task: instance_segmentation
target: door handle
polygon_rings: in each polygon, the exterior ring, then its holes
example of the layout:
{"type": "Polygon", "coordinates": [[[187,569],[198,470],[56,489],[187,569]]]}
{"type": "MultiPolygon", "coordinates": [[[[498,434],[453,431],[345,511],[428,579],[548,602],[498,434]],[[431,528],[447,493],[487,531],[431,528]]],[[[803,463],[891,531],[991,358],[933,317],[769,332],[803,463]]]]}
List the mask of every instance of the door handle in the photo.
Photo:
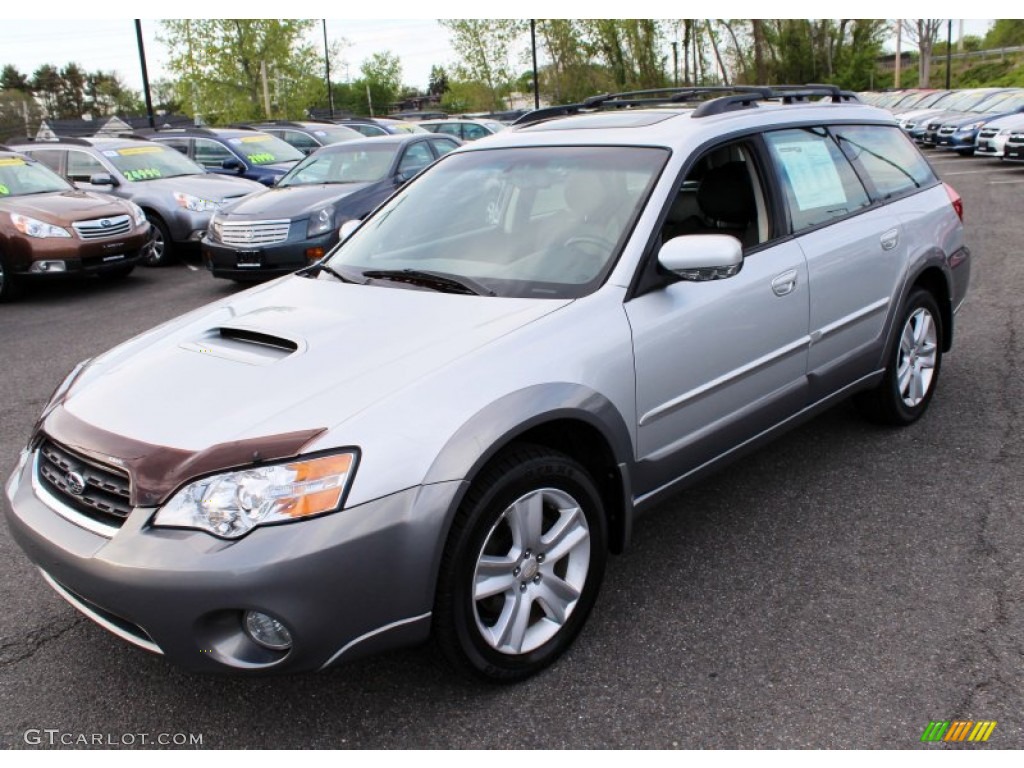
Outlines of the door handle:
{"type": "Polygon", "coordinates": [[[798,277],[798,272],[794,269],[781,274],[776,277],[772,280],[772,289],[775,295],[782,297],[789,294],[796,288],[798,277]]]}
{"type": "Polygon", "coordinates": [[[894,228],[881,235],[880,241],[882,249],[888,251],[893,249],[899,244],[899,229],[894,228]]]}

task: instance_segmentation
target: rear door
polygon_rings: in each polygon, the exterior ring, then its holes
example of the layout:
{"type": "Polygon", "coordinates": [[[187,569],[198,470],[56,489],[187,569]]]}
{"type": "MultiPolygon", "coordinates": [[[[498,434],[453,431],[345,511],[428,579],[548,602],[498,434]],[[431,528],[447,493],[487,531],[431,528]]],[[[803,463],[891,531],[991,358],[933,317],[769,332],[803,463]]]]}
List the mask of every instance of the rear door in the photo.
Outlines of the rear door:
{"type": "Polygon", "coordinates": [[[809,324],[811,345],[808,356],[809,397],[813,402],[872,372],[879,361],[886,319],[903,272],[906,252],[899,218],[883,203],[873,203],[864,185],[832,135],[823,127],[776,130],[764,134],[786,202],[790,227],[806,259],[810,286],[809,324]]]}

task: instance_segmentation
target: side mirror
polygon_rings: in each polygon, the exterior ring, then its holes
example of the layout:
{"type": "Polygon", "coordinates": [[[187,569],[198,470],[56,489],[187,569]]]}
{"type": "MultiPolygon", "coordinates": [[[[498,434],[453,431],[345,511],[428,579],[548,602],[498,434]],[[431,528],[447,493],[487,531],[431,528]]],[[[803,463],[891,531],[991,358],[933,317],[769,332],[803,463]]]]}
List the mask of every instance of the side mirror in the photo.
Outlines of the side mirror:
{"type": "Polygon", "coordinates": [[[687,235],[674,238],[664,243],[658,254],[658,262],[662,267],[685,280],[692,281],[707,281],[728,278],[737,274],[743,263],[742,245],[738,239],[729,235],[706,234],[708,235],[687,235]]]}
{"type": "Polygon", "coordinates": [[[357,219],[352,219],[343,223],[339,229],[339,242],[345,242],[361,224],[361,220],[357,219]]]}
{"type": "Polygon", "coordinates": [[[238,159],[234,158],[227,158],[222,161],[221,167],[225,170],[241,172],[244,170],[244,167],[238,159]]]}
{"type": "Polygon", "coordinates": [[[404,171],[400,171],[396,174],[395,179],[396,184],[400,185],[407,182],[416,174],[416,170],[406,170],[404,171]]]}
{"type": "Polygon", "coordinates": [[[115,178],[109,174],[92,174],[89,179],[89,184],[97,186],[119,186],[119,184],[115,178]]]}

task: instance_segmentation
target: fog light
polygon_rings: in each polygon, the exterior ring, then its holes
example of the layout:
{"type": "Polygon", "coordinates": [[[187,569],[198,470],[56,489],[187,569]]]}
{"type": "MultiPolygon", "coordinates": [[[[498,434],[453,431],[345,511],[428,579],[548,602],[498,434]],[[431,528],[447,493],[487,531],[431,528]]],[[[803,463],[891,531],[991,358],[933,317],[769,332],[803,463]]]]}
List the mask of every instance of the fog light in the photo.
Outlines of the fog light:
{"type": "Polygon", "coordinates": [[[62,272],[66,272],[66,265],[64,261],[60,260],[51,260],[47,261],[37,261],[32,264],[29,271],[33,273],[62,272]]]}
{"type": "Polygon", "coordinates": [[[325,250],[321,247],[313,247],[311,248],[307,248],[305,252],[306,258],[312,261],[320,260],[325,254],[325,250]]]}
{"type": "Polygon", "coordinates": [[[273,650],[289,650],[292,645],[292,639],[289,631],[280,621],[266,614],[253,611],[245,611],[243,625],[250,638],[263,647],[273,650]]]}

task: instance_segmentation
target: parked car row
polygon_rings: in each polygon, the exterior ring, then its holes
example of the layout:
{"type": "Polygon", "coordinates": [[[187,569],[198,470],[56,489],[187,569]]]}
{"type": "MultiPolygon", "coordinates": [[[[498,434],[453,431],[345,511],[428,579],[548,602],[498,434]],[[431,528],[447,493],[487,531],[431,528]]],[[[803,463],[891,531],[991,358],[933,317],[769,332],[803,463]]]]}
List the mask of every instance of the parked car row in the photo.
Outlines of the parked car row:
{"type": "Polygon", "coordinates": [[[1024,88],[975,88],[960,90],[899,92],[880,94],[861,94],[861,99],[890,110],[902,128],[918,145],[953,151],[965,156],[976,155],[1012,160],[1021,159],[1020,145],[1024,144],[1024,88]]]}

